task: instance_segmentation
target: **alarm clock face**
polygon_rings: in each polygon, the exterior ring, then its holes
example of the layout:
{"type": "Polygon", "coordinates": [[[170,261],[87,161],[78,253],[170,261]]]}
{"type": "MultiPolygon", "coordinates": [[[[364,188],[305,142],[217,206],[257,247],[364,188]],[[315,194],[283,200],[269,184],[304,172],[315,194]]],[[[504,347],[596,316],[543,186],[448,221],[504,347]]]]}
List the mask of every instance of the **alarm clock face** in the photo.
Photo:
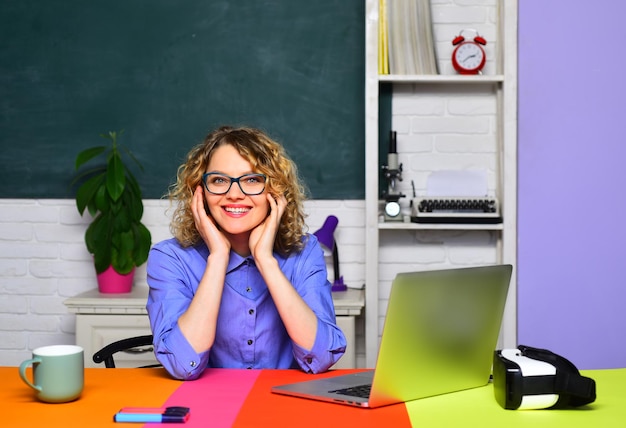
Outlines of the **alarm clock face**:
{"type": "Polygon", "coordinates": [[[471,73],[472,72],[478,72],[483,67],[485,60],[485,55],[483,49],[477,44],[473,42],[463,42],[455,49],[453,58],[455,67],[458,71],[471,73]]]}

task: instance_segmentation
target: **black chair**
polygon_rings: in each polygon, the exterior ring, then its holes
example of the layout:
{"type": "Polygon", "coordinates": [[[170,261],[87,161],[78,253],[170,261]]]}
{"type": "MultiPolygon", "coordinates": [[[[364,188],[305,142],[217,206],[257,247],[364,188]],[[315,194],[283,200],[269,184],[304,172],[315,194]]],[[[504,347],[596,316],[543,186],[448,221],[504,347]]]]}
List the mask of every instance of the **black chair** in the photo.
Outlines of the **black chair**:
{"type": "MultiPolygon", "coordinates": [[[[153,335],[144,335],[120,340],[112,343],[102,348],[93,355],[93,361],[98,364],[104,362],[106,368],[115,368],[114,354],[121,352],[142,353],[149,352],[153,352],[152,344],[153,342],[153,335]],[[139,348],[148,346],[148,348],[139,348]]],[[[160,364],[153,364],[151,365],[141,366],[140,368],[160,367],[160,364]]]]}

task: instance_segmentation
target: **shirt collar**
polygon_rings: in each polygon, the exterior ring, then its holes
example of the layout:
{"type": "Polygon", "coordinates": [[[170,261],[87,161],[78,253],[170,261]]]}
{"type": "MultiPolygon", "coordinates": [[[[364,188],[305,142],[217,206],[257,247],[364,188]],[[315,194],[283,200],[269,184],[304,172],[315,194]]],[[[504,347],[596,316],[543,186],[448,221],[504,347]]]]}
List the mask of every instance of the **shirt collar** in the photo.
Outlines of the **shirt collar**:
{"type": "Polygon", "coordinates": [[[236,269],[242,265],[246,263],[254,264],[254,260],[253,260],[252,256],[243,257],[235,252],[231,250],[226,272],[228,273],[236,269]]]}
{"type": "MultiPolygon", "coordinates": [[[[254,259],[251,255],[244,257],[231,250],[229,260],[227,267],[227,273],[232,271],[239,267],[243,264],[249,261],[250,264],[254,264],[254,259]]],[[[208,248],[203,241],[197,248],[198,252],[202,255],[204,259],[208,258],[209,253],[208,248]]],[[[287,259],[274,251],[274,255],[278,261],[280,268],[286,263],[287,259]]]]}

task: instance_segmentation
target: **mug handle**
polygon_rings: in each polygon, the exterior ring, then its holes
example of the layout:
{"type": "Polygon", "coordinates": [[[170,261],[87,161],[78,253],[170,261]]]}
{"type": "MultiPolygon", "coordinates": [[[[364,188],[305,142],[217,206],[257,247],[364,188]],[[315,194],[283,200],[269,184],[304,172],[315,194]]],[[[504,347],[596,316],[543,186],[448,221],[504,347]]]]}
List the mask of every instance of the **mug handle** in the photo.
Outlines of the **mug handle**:
{"type": "Polygon", "coordinates": [[[19,368],[19,373],[21,378],[27,385],[36,390],[40,392],[42,391],[42,387],[34,384],[27,378],[26,373],[26,368],[32,364],[37,363],[41,363],[42,359],[38,357],[33,358],[22,362],[19,368]]]}

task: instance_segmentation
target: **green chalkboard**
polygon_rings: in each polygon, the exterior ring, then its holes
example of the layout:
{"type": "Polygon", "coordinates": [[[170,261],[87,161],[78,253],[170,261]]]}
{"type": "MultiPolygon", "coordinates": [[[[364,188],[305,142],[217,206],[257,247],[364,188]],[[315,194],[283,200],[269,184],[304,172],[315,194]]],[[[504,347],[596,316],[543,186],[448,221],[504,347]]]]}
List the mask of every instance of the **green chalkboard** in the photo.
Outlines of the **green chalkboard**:
{"type": "Polygon", "coordinates": [[[113,130],[126,130],[122,142],[130,148],[146,169],[137,175],[147,198],[160,198],[166,191],[186,153],[210,131],[221,124],[246,125],[262,128],[283,144],[299,166],[302,176],[314,199],[364,199],[364,2],[360,0],[62,0],[15,0],[3,2],[0,17],[0,198],[72,198],[73,162],[78,151],[103,141],[98,135],[113,130]]]}

